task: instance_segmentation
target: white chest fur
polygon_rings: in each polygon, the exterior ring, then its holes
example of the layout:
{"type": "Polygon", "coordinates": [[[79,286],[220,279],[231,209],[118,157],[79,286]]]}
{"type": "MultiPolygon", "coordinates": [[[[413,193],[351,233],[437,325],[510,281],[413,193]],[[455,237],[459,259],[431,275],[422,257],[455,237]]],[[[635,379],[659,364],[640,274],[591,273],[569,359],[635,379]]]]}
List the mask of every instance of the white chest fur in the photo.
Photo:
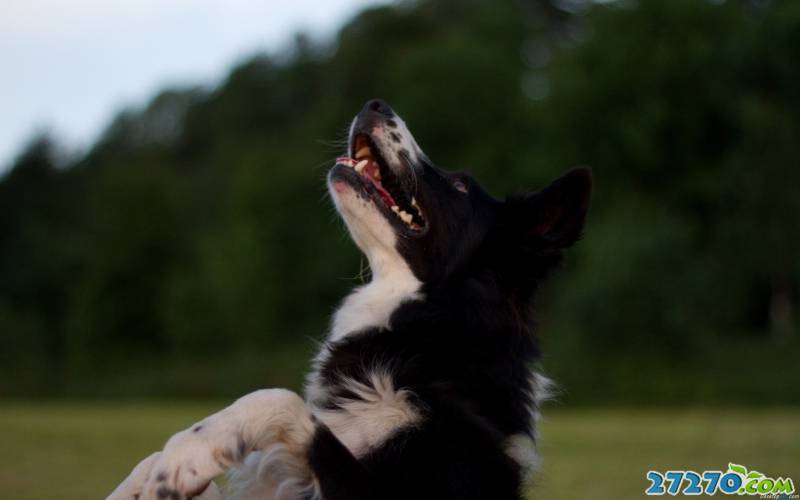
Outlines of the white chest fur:
{"type": "Polygon", "coordinates": [[[391,373],[378,368],[369,372],[362,383],[354,380],[343,381],[343,387],[357,395],[357,399],[343,399],[338,401],[338,409],[334,410],[315,409],[314,414],[327,425],[340,441],[356,456],[361,456],[370,449],[378,445],[399,429],[416,424],[421,418],[416,409],[408,400],[409,395],[408,391],[395,388],[391,373]]]}
{"type": "Polygon", "coordinates": [[[392,314],[402,302],[410,300],[417,300],[421,298],[419,290],[421,283],[404,263],[386,274],[357,289],[347,297],[339,310],[335,313],[329,339],[334,342],[340,340],[347,335],[371,327],[388,327],[389,320],[392,314]]]}
{"type": "Polygon", "coordinates": [[[324,421],[345,446],[357,455],[378,444],[397,429],[414,423],[419,417],[406,398],[407,392],[395,389],[391,373],[374,366],[363,382],[342,381],[352,393],[357,394],[360,398],[347,401],[339,401],[339,409],[332,411],[321,410],[315,403],[326,400],[327,391],[319,377],[319,369],[330,356],[330,349],[336,342],[369,328],[388,328],[391,315],[403,302],[422,299],[419,282],[405,263],[397,259],[389,269],[384,265],[381,274],[368,284],[357,289],[346,298],[339,310],[335,313],[328,341],[316,357],[314,369],[307,379],[306,396],[316,416],[324,421]]]}

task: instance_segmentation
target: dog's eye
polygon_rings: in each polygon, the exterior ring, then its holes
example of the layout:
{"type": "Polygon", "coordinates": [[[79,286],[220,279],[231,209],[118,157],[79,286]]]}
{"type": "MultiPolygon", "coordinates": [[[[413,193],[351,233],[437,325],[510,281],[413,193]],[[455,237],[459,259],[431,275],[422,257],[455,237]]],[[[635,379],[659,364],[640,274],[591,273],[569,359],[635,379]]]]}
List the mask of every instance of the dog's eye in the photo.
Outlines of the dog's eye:
{"type": "Polygon", "coordinates": [[[466,184],[463,180],[459,179],[456,179],[453,183],[453,187],[459,191],[466,193],[468,192],[468,188],[466,184]]]}

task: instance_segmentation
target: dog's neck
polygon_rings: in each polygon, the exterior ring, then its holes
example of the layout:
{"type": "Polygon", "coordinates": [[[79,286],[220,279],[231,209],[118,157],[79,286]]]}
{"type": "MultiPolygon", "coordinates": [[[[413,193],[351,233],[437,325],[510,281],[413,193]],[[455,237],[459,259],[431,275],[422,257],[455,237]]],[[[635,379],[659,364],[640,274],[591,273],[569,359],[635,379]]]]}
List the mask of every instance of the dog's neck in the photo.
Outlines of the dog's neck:
{"type": "Polygon", "coordinates": [[[340,340],[350,334],[369,328],[388,328],[391,315],[404,301],[419,300],[423,297],[419,291],[422,284],[415,276],[405,261],[399,254],[390,252],[376,252],[369,255],[370,268],[373,276],[369,283],[354,290],[344,301],[334,316],[329,340],[334,341],[340,340]]]}

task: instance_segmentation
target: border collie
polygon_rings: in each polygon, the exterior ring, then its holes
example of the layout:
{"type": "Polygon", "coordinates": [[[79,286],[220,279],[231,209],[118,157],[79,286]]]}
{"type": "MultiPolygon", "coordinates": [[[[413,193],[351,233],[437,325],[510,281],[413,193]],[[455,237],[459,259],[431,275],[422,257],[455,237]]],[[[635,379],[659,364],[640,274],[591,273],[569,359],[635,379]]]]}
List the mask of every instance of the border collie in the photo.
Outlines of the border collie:
{"type": "Polygon", "coordinates": [[[328,190],[353,239],[368,260],[372,279],[349,295],[333,317],[332,326],[308,378],[305,399],[285,389],[265,389],[244,396],[230,406],[173,436],[161,451],[142,461],[109,499],[143,499],[224,498],[211,480],[227,470],[232,470],[226,494],[239,498],[352,500],[381,499],[521,499],[524,476],[536,463],[534,444],[539,403],[547,390],[546,380],[530,369],[540,356],[533,328],[530,303],[537,288],[562,259],[562,251],[580,239],[589,203],[592,176],[588,168],[573,169],[540,191],[499,200],[486,193],[470,175],[440,170],[424,154],[399,116],[382,100],[369,100],[350,127],[348,157],[339,158],[328,174],[328,190]]]}

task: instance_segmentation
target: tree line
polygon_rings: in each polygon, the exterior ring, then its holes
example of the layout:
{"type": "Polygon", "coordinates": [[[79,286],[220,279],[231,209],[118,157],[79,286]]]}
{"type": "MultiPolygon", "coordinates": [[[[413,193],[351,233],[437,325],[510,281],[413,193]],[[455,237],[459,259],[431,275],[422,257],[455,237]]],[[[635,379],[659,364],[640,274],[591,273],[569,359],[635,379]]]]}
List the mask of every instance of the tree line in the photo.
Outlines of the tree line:
{"type": "Polygon", "coordinates": [[[256,55],[235,67],[217,87],[166,88],[142,108],[122,110],[87,153],[77,158],[60,156],[57,138],[38,136],[26,146],[0,184],[0,396],[227,396],[264,385],[300,386],[308,357],[326,329],[329,316],[346,291],[365,278],[364,265],[325,196],[324,173],[341,152],[348,122],[368,97],[384,97],[401,113],[430,157],[443,166],[472,171],[495,195],[537,189],[572,165],[589,164],[595,169],[596,189],[586,235],[537,306],[547,356],[543,367],[561,382],[566,402],[679,403],[688,401],[754,403],[800,401],[789,371],[796,350],[800,236],[800,101],[797,50],[800,45],[800,5],[796,2],[657,0],[644,2],[421,0],[367,9],[348,21],[330,41],[299,34],[282,53],[256,55]]]}

